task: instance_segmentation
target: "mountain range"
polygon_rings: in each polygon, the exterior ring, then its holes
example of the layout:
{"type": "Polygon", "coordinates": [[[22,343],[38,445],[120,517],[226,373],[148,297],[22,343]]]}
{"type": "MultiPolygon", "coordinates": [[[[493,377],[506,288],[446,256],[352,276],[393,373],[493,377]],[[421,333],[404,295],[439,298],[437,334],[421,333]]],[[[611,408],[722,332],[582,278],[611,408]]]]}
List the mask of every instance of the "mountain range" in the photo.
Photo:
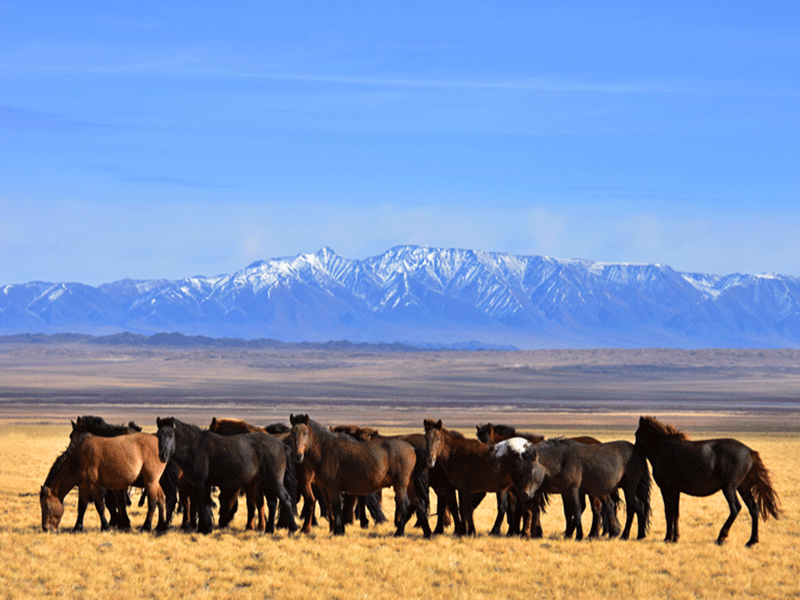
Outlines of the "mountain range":
{"type": "Polygon", "coordinates": [[[378,343],[400,342],[420,346],[456,346],[475,341],[492,346],[526,348],[636,347],[800,347],[800,278],[781,275],[715,275],[678,272],[665,265],[605,263],[480,251],[400,245],[380,255],[361,260],[348,259],[327,248],[311,254],[255,262],[239,272],[211,277],[199,276],[177,280],[122,280],[95,287],[78,283],[33,282],[0,286],[0,334],[73,332],[100,336],[125,331],[148,335],[164,331],[209,337],[268,338],[289,342],[341,340],[378,343]]]}

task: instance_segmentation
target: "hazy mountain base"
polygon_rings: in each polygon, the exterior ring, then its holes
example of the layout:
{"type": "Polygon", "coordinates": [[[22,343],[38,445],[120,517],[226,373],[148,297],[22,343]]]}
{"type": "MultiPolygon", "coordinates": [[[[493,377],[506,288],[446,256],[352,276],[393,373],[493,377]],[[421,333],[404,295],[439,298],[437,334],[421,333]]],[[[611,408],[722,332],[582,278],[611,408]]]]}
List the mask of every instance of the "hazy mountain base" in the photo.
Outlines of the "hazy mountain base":
{"type": "Polygon", "coordinates": [[[236,416],[260,423],[286,421],[290,412],[307,412],[321,421],[417,427],[426,416],[441,416],[453,425],[469,427],[484,421],[507,422],[528,428],[585,425],[617,426],[631,431],[639,414],[652,414],[683,425],[740,429],[800,431],[800,350],[565,350],[497,352],[383,352],[364,350],[327,351],[295,349],[169,348],[78,344],[7,344],[0,348],[0,418],[8,422],[64,423],[79,414],[99,414],[115,422],[134,418],[150,424],[157,415],[171,414],[202,424],[214,416],[236,416]]]}

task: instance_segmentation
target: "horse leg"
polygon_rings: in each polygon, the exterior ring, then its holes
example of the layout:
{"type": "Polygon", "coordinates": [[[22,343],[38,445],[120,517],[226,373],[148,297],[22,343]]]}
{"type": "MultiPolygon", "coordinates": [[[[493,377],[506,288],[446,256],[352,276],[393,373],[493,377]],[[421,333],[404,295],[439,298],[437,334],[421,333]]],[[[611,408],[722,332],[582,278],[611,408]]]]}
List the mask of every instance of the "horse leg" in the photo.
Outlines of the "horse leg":
{"type": "MultiPolygon", "coordinates": [[[[227,527],[232,521],[238,509],[238,490],[221,490],[219,497],[219,510],[218,525],[221,529],[227,527]]],[[[247,529],[251,528],[253,519],[251,507],[248,505],[247,529]]]]}
{"type": "Polygon", "coordinates": [[[603,497],[602,504],[602,510],[603,530],[604,534],[611,538],[618,536],[621,531],[620,524],[617,515],[618,496],[615,490],[612,494],[603,497]]]}
{"type": "Polygon", "coordinates": [[[476,536],[476,529],[474,524],[473,515],[474,509],[470,492],[463,489],[459,491],[462,526],[462,531],[460,535],[476,536]]]}
{"type": "Polygon", "coordinates": [[[722,491],[728,504],[730,511],[729,516],[723,525],[716,541],[717,545],[722,545],[728,536],[731,527],[741,509],[741,504],[738,498],[736,489],[730,484],[728,486],[723,488],[722,491]]]}
{"type": "Polygon", "coordinates": [[[666,532],[665,541],[675,543],[679,540],[679,529],[678,525],[679,517],[679,501],[680,491],[664,490],[662,487],[662,495],[664,506],[666,525],[666,532]]]}
{"type": "Polygon", "coordinates": [[[758,507],[754,497],[750,489],[746,486],[741,486],[738,491],[750,513],[751,521],[751,537],[745,546],[750,547],[759,542],[759,525],[758,521],[759,515],[758,507]]]}
{"type": "Polygon", "coordinates": [[[333,535],[345,535],[345,526],[343,520],[343,498],[341,492],[331,492],[329,491],[327,495],[326,501],[329,511],[331,527],[333,535]]]}
{"type": "Polygon", "coordinates": [[[496,492],[497,514],[496,518],[489,535],[495,535],[499,536],[501,533],[501,528],[506,515],[509,510],[509,499],[507,491],[496,492]]]}
{"type": "Polygon", "coordinates": [[[394,485],[395,497],[395,521],[397,528],[394,537],[400,537],[404,535],[406,522],[410,519],[410,509],[411,503],[409,497],[409,493],[414,494],[413,487],[413,482],[409,482],[407,487],[401,484],[394,485]],[[409,492],[409,487],[412,490],[409,492]]]}
{"type": "Polygon", "coordinates": [[[303,509],[301,516],[304,520],[301,530],[302,533],[310,533],[315,511],[316,498],[310,486],[307,487],[302,494],[304,502],[303,509]]]}
{"type": "MultiPolygon", "coordinates": [[[[562,494],[562,498],[564,505],[565,515],[567,519],[567,529],[575,532],[575,538],[578,542],[583,539],[583,533],[581,521],[581,497],[577,488],[568,493],[562,494]]],[[[565,538],[568,539],[571,537],[571,532],[569,535],[565,533],[565,538]]]]}
{"type": "Polygon", "coordinates": [[[89,494],[79,487],[79,494],[77,510],[77,517],[76,522],[72,530],[74,532],[82,532],[84,527],[83,524],[85,512],[89,501],[89,494]]]}
{"type": "Polygon", "coordinates": [[[103,489],[98,487],[89,490],[89,495],[95,506],[101,522],[101,531],[106,531],[110,529],[110,526],[105,515],[105,507],[103,489]]]}
{"type": "Polygon", "coordinates": [[[278,498],[271,492],[266,495],[266,509],[267,513],[265,515],[265,495],[259,494],[256,504],[258,509],[259,519],[258,530],[267,533],[275,533],[275,528],[276,516],[278,508],[278,498]]]}
{"type": "Polygon", "coordinates": [[[590,539],[599,538],[601,521],[602,501],[599,497],[590,496],[589,501],[592,513],[592,521],[589,534],[588,536],[590,539]]]}

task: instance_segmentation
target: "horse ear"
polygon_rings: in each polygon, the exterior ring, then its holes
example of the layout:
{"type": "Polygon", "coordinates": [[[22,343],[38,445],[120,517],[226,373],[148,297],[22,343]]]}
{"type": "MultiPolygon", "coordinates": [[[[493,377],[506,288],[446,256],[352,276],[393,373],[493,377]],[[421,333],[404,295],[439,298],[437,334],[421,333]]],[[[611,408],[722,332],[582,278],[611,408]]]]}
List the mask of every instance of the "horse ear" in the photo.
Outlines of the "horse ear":
{"type": "Polygon", "coordinates": [[[301,414],[300,420],[303,424],[308,425],[310,424],[310,417],[306,414],[302,415],[301,414]]]}
{"type": "Polygon", "coordinates": [[[162,425],[162,419],[159,417],[157,417],[157,422],[156,420],[157,426],[159,429],[162,425]]]}
{"type": "Polygon", "coordinates": [[[214,429],[216,427],[217,421],[216,417],[213,417],[212,420],[210,427],[212,429],[214,429]]]}
{"type": "Polygon", "coordinates": [[[441,419],[439,419],[435,425],[435,428],[438,429],[442,429],[443,425],[443,423],[441,419]]]}
{"type": "Polygon", "coordinates": [[[73,431],[75,431],[76,427],[76,423],[73,421],[71,421],[71,423],[73,431]]]}

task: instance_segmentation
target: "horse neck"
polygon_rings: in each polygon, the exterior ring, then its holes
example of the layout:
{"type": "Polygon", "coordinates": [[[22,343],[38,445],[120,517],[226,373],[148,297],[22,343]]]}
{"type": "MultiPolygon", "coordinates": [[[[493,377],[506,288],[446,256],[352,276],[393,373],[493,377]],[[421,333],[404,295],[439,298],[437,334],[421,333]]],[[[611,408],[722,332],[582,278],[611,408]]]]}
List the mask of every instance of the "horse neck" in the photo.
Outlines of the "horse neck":
{"type": "Polygon", "coordinates": [[[78,484],[79,480],[77,472],[79,464],[77,457],[80,451],[79,448],[75,448],[70,455],[65,458],[56,470],[49,474],[45,484],[59,500],[63,503],[64,497],[78,484]]]}
{"type": "Polygon", "coordinates": [[[316,464],[320,461],[322,457],[328,455],[331,448],[338,442],[346,442],[359,443],[354,440],[342,437],[329,431],[317,423],[310,420],[308,425],[309,437],[309,442],[305,453],[306,457],[316,464]]]}
{"type": "Polygon", "coordinates": [[[446,462],[451,459],[468,454],[490,456],[490,451],[489,447],[478,440],[474,440],[457,436],[446,430],[442,430],[444,441],[440,449],[439,460],[446,462]]]}
{"type": "Polygon", "coordinates": [[[203,432],[199,429],[183,423],[177,423],[175,430],[175,451],[173,455],[174,460],[182,469],[186,470],[193,461],[198,446],[202,437],[203,432]]]}

